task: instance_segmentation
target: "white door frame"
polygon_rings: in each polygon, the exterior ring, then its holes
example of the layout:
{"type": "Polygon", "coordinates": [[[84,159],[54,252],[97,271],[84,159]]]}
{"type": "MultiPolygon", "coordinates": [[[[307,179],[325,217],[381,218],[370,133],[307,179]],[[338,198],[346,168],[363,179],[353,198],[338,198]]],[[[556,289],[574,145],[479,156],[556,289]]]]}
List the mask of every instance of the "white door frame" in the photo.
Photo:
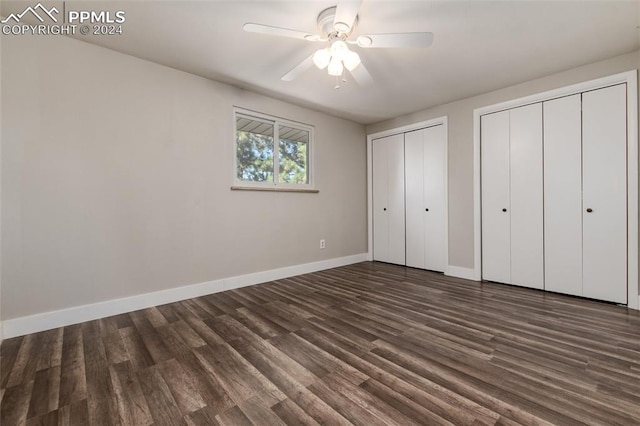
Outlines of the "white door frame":
{"type": "Polygon", "coordinates": [[[438,125],[443,125],[445,130],[444,135],[444,139],[446,159],[444,164],[445,182],[445,254],[445,269],[444,273],[448,274],[449,269],[448,260],[448,197],[448,125],[447,116],[415,123],[379,132],[367,135],[367,211],[368,233],[368,249],[367,258],[369,261],[373,260],[373,237],[372,186],[372,146],[373,140],[388,136],[417,130],[438,125]]]}
{"type": "Polygon", "coordinates": [[[474,277],[477,281],[481,281],[481,199],[480,170],[480,117],[486,114],[529,104],[548,100],[622,83],[627,83],[627,219],[627,258],[628,307],[639,310],[640,298],[638,291],[638,106],[637,69],[605,77],[504,102],[475,109],[473,114],[474,140],[474,277]]]}

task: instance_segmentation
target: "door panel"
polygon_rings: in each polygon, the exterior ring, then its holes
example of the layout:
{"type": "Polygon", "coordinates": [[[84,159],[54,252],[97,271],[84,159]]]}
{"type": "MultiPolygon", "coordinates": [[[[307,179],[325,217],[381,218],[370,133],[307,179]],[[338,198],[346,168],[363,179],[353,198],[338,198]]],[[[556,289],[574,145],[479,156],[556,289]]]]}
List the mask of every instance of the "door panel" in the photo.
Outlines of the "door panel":
{"type": "Polygon", "coordinates": [[[581,94],[575,95],[544,102],[544,189],[545,289],[551,291],[574,295],[582,296],[582,166],[581,94]]]}
{"type": "Polygon", "coordinates": [[[424,204],[421,212],[425,219],[424,234],[424,269],[444,272],[446,266],[445,261],[446,239],[445,228],[446,212],[446,167],[447,155],[445,141],[445,128],[442,124],[434,127],[423,129],[424,141],[423,159],[424,167],[424,204]]]}
{"type": "Polygon", "coordinates": [[[542,289],[544,285],[543,218],[542,107],[541,102],[510,110],[510,196],[511,276],[511,283],[532,288],[542,289]]]}
{"type": "Polygon", "coordinates": [[[389,144],[386,138],[374,140],[372,144],[372,186],[373,198],[372,202],[373,216],[373,259],[378,261],[389,262],[389,227],[387,210],[388,202],[388,149],[389,144]]]}
{"type": "Polygon", "coordinates": [[[423,129],[405,133],[405,172],[406,176],[405,183],[406,195],[405,199],[406,211],[406,259],[407,266],[425,269],[425,232],[424,191],[425,180],[424,161],[424,134],[423,129]]]}
{"type": "Polygon", "coordinates": [[[373,218],[374,260],[400,264],[405,264],[405,224],[404,201],[404,136],[401,134],[373,140],[373,218]]]}
{"type": "Polygon", "coordinates": [[[583,206],[583,296],[620,303],[627,303],[627,269],[626,144],[626,84],[582,93],[583,121],[583,206]]]}
{"type": "Polygon", "coordinates": [[[510,180],[509,164],[510,160],[509,147],[509,110],[486,115],[481,117],[481,167],[482,191],[482,275],[483,279],[506,283],[511,283],[510,261],[510,208],[509,204],[510,180]]]}
{"type": "Polygon", "coordinates": [[[405,178],[404,155],[404,134],[389,136],[387,157],[388,159],[388,184],[389,191],[388,195],[389,199],[388,203],[389,231],[389,262],[404,265],[405,263],[405,193],[404,184],[405,178]]]}

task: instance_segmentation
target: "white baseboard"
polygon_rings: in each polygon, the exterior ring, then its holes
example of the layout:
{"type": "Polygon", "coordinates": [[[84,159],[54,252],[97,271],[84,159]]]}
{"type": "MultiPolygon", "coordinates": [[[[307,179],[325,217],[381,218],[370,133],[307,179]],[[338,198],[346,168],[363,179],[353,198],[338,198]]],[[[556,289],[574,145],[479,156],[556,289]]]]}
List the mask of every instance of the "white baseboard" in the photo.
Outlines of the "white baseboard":
{"type": "Polygon", "coordinates": [[[472,268],[467,268],[449,265],[445,274],[449,276],[460,278],[477,281],[476,276],[475,270],[472,268]]]}
{"type": "Polygon", "coordinates": [[[353,255],[276,269],[185,286],[118,299],[111,300],[28,316],[5,320],[0,323],[0,338],[9,338],[79,323],[147,308],[228,290],[333,268],[366,261],[367,253],[353,255]]]}

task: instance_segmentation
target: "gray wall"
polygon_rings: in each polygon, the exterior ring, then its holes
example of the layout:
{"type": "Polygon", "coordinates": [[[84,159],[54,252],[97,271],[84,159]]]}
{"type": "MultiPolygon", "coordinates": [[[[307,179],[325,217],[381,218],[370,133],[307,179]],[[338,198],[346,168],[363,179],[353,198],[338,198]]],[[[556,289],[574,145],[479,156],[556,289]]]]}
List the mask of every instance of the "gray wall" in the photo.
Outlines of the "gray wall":
{"type": "Polygon", "coordinates": [[[2,37],[2,211],[2,320],[233,276],[366,252],[366,140],[363,126],[68,38],[67,37],[2,37]],[[317,194],[230,191],[234,146],[232,105],[315,125],[314,165],[317,194]],[[319,238],[326,238],[327,249],[319,250],[319,238]]]}
{"type": "Polygon", "coordinates": [[[473,109],[534,94],[593,79],[631,70],[640,67],[640,51],[600,62],[584,66],[514,86],[446,104],[367,126],[366,130],[369,134],[443,116],[448,116],[448,129],[449,156],[448,160],[449,208],[449,264],[460,267],[474,268],[473,197],[473,109]]]}

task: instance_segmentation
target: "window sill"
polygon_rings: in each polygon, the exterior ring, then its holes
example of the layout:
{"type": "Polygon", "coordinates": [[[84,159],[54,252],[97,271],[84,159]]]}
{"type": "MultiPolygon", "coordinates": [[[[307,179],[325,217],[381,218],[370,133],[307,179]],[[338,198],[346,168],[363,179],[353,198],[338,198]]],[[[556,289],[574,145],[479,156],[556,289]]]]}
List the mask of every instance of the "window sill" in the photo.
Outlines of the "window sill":
{"type": "Polygon", "coordinates": [[[238,186],[231,186],[230,189],[232,190],[247,191],[253,191],[276,192],[286,192],[309,193],[319,193],[319,190],[316,189],[300,188],[271,187],[238,186]]]}

